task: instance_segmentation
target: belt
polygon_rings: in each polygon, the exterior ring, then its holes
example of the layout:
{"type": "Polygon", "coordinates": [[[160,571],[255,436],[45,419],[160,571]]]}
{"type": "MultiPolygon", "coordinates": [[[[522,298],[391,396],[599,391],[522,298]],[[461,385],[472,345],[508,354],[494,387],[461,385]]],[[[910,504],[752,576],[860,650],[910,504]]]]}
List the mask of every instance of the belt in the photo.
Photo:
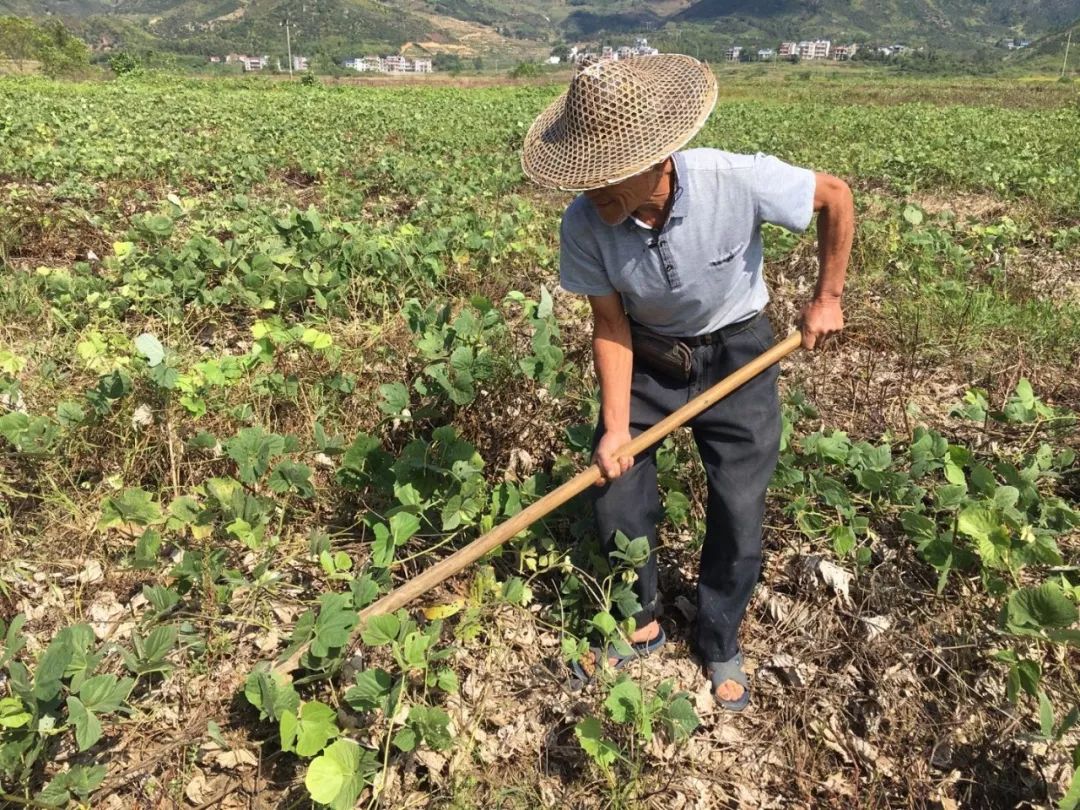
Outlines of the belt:
{"type": "Polygon", "coordinates": [[[694,348],[722,343],[728,339],[750,327],[760,319],[764,313],[763,309],[751,317],[738,322],[726,325],[715,331],[701,335],[675,338],[688,346],[694,348]]]}

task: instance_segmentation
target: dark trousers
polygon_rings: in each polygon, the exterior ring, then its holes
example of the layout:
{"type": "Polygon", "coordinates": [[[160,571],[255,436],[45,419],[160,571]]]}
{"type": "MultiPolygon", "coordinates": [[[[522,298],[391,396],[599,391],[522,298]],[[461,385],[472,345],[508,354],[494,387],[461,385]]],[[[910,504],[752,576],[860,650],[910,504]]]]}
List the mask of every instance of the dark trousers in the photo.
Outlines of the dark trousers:
{"type": "MultiPolygon", "coordinates": [[[[706,526],[697,587],[698,607],[695,646],[705,662],[730,660],[739,650],[738,630],[760,572],[762,527],[766,490],[778,458],[781,419],[777,387],[779,368],[774,365],[689,422],[707,475],[708,491],[706,526]]],[[[766,350],[775,340],[767,317],[763,315],[716,344],[695,347],[690,381],[681,382],[646,368],[635,358],[631,388],[630,433],[635,437],[766,350]]],[[[655,619],[658,605],[656,548],[658,523],[664,516],[657,484],[656,446],[637,456],[631,470],[596,492],[594,506],[600,538],[606,551],[613,551],[616,530],[631,538],[647,536],[654,553],[639,571],[635,589],[643,610],[634,616],[639,627],[655,619]]],[[[602,418],[594,437],[597,443],[603,431],[602,418]]]]}

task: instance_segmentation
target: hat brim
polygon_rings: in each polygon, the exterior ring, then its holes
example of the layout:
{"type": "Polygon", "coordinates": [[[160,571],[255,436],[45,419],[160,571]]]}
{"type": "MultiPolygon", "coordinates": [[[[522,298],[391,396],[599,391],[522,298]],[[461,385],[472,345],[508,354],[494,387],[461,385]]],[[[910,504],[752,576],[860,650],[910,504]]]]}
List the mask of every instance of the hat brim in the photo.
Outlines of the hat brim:
{"type": "Polygon", "coordinates": [[[648,119],[633,120],[632,113],[618,133],[572,130],[565,125],[569,90],[563,93],[538,116],[526,134],[521,153],[522,170],[538,185],[570,191],[582,191],[610,185],[641,173],[686,145],[702,127],[714,108],[717,98],[717,82],[707,64],[680,53],[632,57],[628,61],[646,83],[652,105],[648,119]]]}

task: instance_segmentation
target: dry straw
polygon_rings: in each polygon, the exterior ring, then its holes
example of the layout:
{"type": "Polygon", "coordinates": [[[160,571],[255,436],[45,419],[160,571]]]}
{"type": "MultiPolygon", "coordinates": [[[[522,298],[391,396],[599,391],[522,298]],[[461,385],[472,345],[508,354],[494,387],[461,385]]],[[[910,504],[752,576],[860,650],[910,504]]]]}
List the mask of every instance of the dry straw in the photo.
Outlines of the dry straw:
{"type": "Polygon", "coordinates": [[[568,90],[539,115],[526,135],[521,156],[522,168],[531,179],[542,186],[580,191],[612,184],[644,171],[684,146],[705,123],[717,99],[717,82],[708,66],[691,57],[674,53],[632,57],[624,60],[595,62],[579,69],[568,90]]]}

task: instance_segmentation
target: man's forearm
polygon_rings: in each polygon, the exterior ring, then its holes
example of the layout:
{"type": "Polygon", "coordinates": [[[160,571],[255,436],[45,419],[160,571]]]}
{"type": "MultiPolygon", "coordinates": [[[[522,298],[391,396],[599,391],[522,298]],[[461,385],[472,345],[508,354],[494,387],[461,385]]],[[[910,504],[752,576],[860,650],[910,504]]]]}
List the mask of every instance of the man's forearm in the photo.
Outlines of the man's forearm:
{"type": "Polygon", "coordinates": [[[627,431],[629,427],[630,393],[633,358],[629,320],[623,318],[618,321],[597,320],[594,324],[593,347],[595,368],[600,385],[602,419],[605,429],[610,432],[627,431]]]}
{"type": "Polygon", "coordinates": [[[849,192],[843,194],[833,203],[821,209],[818,219],[817,233],[820,270],[815,290],[815,300],[824,301],[837,301],[841,298],[852,247],[855,223],[853,203],[849,192]]]}

